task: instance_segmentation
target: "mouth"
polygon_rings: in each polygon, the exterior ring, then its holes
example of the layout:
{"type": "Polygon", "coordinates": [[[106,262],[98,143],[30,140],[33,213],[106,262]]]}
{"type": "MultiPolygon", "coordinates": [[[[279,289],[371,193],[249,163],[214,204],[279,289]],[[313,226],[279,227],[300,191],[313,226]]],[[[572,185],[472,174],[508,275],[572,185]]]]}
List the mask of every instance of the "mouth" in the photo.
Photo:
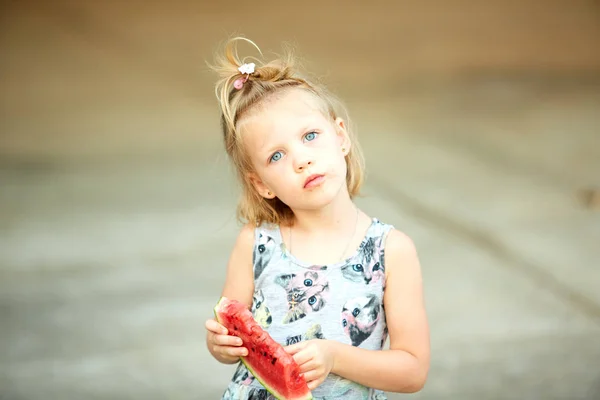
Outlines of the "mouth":
{"type": "Polygon", "coordinates": [[[313,174],[307,178],[304,184],[304,188],[312,188],[318,186],[324,181],[325,177],[324,175],[318,174],[313,174]]]}

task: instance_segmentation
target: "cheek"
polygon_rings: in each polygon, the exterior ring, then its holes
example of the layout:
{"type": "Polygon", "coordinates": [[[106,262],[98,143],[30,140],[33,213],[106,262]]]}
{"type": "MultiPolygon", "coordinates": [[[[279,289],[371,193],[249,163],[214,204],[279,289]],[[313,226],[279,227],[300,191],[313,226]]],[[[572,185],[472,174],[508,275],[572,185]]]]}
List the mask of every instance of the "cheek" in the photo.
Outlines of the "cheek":
{"type": "MultiPolygon", "coordinates": [[[[312,148],[318,156],[319,158],[323,159],[328,160],[333,163],[335,161],[336,163],[340,162],[344,160],[344,156],[341,150],[342,146],[340,142],[334,138],[329,137],[325,138],[320,138],[312,144],[312,148]]],[[[333,136],[332,134],[327,136],[333,136]]]]}
{"type": "Polygon", "coordinates": [[[339,170],[341,175],[346,176],[348,168],[348,165],[345,157],[340,152],[340,154],[337,161],[338,169],[339,170]]]}
{"type": "Polygon", "coordinates": [[[282,162],[282,165],[273,166],[273,167],[263,173],[263,182],[268,186],[277,192],[281,192],[285,193],[291,182],[289,175],[286,171],[285,167],[282,162]]]}

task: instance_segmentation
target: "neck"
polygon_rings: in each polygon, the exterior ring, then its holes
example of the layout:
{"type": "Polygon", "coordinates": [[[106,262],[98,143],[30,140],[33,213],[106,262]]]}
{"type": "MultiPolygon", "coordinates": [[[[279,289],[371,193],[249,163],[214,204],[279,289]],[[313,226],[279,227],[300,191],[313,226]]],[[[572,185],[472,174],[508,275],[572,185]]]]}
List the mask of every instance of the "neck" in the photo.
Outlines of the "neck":
{"type": "Polygon", "coordinates": [[[351,228],[355,225],[356,221],[357,206],[351,200],[347,192],[343,191],[331,203],[321,209],[313,210],[294,210],[295,218],[293,224],[294,230],[310,233],[321,231],[336,231],[345,230],[351,228]]]}

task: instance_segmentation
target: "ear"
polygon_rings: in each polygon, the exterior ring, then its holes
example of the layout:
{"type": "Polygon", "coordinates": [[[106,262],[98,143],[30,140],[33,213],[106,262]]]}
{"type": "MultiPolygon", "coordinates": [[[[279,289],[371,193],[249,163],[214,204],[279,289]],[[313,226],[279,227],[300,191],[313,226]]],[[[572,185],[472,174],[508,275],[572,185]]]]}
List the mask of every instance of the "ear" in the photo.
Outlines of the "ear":
{"type": "Polygon", "coordinates": [[[275,193],[266,185],[263,182],[258,175],[254,172],[248,173],[248,178],[259,195],[267,199],[272,199],[276,197],[275,193]]]}
{"type": "Polygon", "coordinates": [[[336,131],[340,148],[344,155],[344,156],[348,155],[351,146],[351,142],[344,120],[340,118],[336,118],[335,123],[336,131]]]}

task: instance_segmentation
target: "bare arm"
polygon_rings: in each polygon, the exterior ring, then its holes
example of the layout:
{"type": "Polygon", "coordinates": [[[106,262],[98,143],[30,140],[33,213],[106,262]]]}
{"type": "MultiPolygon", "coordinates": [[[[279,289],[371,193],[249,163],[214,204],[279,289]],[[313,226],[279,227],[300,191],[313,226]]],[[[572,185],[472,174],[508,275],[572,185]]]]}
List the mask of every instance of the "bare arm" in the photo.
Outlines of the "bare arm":
{"type": "MultiPolygon", "coordinates": [[[[245,225],[239,233],[228,262],[225,283],[221,295],[229,298],[234,299],[251,306],[254,287],[252,256],[254,240],[254,227],[251,225],[245,225]]],[[[230,346],[236,346],[233,336],[228,338],[219,336],[227,334],[227,330],[218,324],[215,319],[211,319],[206,322],[207,334],[206,341],[208,350],[219,362],[227,364],[238,363],[240,354],[238,354],[241,349],[232,347],[230,351],[235,354],[230,355],[223,355],[219,345],[230,346]],[[215,346],[215,341],[220,344],[215,346]]]]}
{"type": "Polygon", "coordinates": [[[430,355],[429,330],[424,303],[420,263],[412,240],[400,232],[393,229],[388,236],[385,251],[386,285],[384,300],[385,311],[390,340],[390,349],[379,351],[367,350],[336,342],[332,342],[334,357],[333,373],[364,385],[386,391],[412,393],[422,389],[427,379],[430,355]]]}

